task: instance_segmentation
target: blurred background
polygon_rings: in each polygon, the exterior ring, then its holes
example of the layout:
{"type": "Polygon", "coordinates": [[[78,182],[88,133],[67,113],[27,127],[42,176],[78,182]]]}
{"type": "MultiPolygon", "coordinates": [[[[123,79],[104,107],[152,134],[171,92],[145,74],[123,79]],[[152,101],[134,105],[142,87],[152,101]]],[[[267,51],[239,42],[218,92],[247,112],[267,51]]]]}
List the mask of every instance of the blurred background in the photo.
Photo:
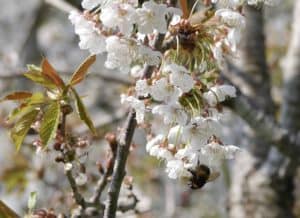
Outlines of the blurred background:
{"type": "MultiPolygon", "coordinates": [[[[163,164],[146,154],[145,147],[146,139],[143,129],[137,129],[134,138],[134,146],[129,157],[128,174],[134,178],[134,191],[139,199],[138,208],[141,212],[138,216],[130,212],[120,215],[120,217],[171,217],[186,218],[253,217],[257,218],[288,217],[300,217],[300,174],[297,167],[270,145],[265,143],[263,139],[257,138],[255,132],[245,121],[230,110],[226,110],[227,118],[224,122],[223,138],[225,143],[241,146],[244,150],[235,161],[224,163],[221,175],[216,181],[209,183],[201,190],[192,191],[184,184],[167,178],[163,168],[163,164]]],[[[21,75],[26,71],[26,64],[39,64],[43,56],[47,58],[63,78],[68,78],[81,62],[88,56],[88,52],[79,49],[77,37],[65,11],[52,5],[56,1],[29,0],[0,0],[1,5],[0,10],[0,89],[1,97],[14,90],[34,90],[39,89],[21,75]]],[[[241,59],[237,61],[233,60],[235,67],[244,71],[233,74],[243,79],[254,81],[252,89],[240,83],[240,88],[257,102],[257,107],[272,115],[277,120],[283,119],[282,109],[285,99],[283,94],[286,89],[284,78],[286,60],[292,35],[293,11],[298,0],[283,0],[275,7],[247,7],[244,12],[249,23],[241,48],[241,59]],[[265,32],[265,41],[261,31],[265,32]]],[[[52,208],[62,213],[73,204],[70,189],[64,174],[63,165],[54,161],[56,156],[53,152],[36,154],[36,150],[32,143],[34,136],[27,137],[21,150],[17,153],[9,138],[8,127],[4,120],[15,104],[10,102],[0,103],[0,199],[20,214],[26,214],[29,193],[35,190],[38,194],[37,208],[52,208]]],[[[104,161],[108,146],[102,138],[107,131],[116,131],[126,116],[126,110],[120,106],[120,94],[129,87],[133,80],[129,75],[107,70],[103,65],[105,57],[98,56],[87,78],[78,88],[81,92],[99,134],[99,137],[91,139],[87,129],[75,116],[70,118],[68,126],[69,130],[92,141],[91,145],[78,151],[83,154],[82,160],[87,164],[89,184],[96,183],[98,176],[96,162],[104,161]]],[[[289,119],[287,126],[299,130],[300,116],[289,119]]],[[[300,67],[298,67],[298,84],[290,95],[300,96],[300,67]]],[[[90,196],[94,188],[90,185],[81,187],[86,196],[90,196]]],[[[69,0],[68,3],[80,9],[80,0],[69,0]]],[[[293,104],[300,108],[300,101],[294,101],[293,104]]],[[[300,64],[300,59],[294,60],[300,64]]]]}

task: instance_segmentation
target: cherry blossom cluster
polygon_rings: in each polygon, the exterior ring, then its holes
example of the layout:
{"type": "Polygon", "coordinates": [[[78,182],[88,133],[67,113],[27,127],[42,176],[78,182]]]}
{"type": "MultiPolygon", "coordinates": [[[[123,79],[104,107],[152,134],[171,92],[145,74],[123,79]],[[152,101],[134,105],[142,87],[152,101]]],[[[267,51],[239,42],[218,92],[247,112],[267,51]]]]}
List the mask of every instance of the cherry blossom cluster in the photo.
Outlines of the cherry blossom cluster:
{"type": "Polygon", "coordinates": [[[79,47],[88,50],[93,54],[99,54],[107,52],[107,59],[104,65],[110,69],[117,69],[125,73],[129,72],[133,65],[140,65],[145,63],[151,66],[159,65],[162,57],[161,53],[152,49],[144,43],[145,34],[151,34],[155,31],[162,33],[167,33],[167,22],[165,16],[173,14],[180,14],[180,10],[172,7],[169,7],[165,4],[158,4],[153,1],[145,2],[142,7],[138,7],[138,0],[109,0],[84,0],[82,3],[83,8],[87,10],[83,14],[74,11],[68,16],[75,28],[75,33],[79,35],[80,40],[79,47]]]}
{"type": "Polygon", "coordinates": [[[85,10],[83,13],[72,12],[69,17],[80,39],[79,48],[88,50],[93,54],[107,53],[106,68],[117,69],[124,73],[129,73],[136,78],[135,87],[130,89],[127,94],[121,94],[121,103],[135,109],[137,123],[147,131],[149,138],[146,148],[150,155],[165,161],[167,175],[173,179],[192,178],[191,171],[201,164],[209,167],[211,171],[218,171],[223,159],[232,159],[239,150],[236,146],[223,144],[220,135],[222,126],[221,121],[223,115],[221,102],[236,96],[236,89],[232,86],[222,84],[219,80],[219,70],[225,63],[225,55],[235,55],[242,31],[245,26],[245,17],[236,9],[245,2],[252,4],[262,2],[270,5],[271,1],[255,0],[214,0],[213,3],[218,3],[223,8],[216,11],[201,23],[193,24],[187,19],[181,19],[181,9],[168,6],[161,1],[147,1],[127,0],[83,0],[82,5],[85,10]],[[163,52],[153,49],[153,39],[156,34],[165,34],[165,44],[171,44],[163,52]],[[144,65],[153,66],[154,71],[151,77],[147,78],[141,74],[144,65]]]}

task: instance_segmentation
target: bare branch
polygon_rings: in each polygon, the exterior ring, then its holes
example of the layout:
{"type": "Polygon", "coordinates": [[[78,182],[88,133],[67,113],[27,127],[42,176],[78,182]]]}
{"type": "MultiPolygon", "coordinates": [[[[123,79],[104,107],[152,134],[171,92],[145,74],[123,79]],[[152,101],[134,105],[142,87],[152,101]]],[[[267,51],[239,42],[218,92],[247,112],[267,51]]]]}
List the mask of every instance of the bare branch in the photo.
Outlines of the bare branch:
{"type": "MultiPolygon", "coordinates": [[[[125,175],[125,169],[128,153],[129,155],[129,150],[134,132],[136,126],[135,111],[131,109],[127,118],[123,131],[120,135],[119,143],[118,147],[116,160],[113,174],[111,183],[108,192],[108,197],[104,215],[105,218],[114,218],[116,215],[118,198],[122,182],[125,175]]],[[[154,44],[154,48],[160,50],[161,48],[164,37],[164,34],[157,34],[154,44]]],[[[155,68],[156,67],[146,65],[143,74],[143,78],[150,78],[155,68]]]]}
{"type": "Polygon", "coordinates": [[[66,175],[72,190],[74,199],[75,199],[76,203],[82,207],[81,209],[85,209],[86,207],[86,203],[84,199],[80,193],[79,192],[78,188],[76,184],[76,182],[72,174],[72,171],[71,170],[67,170],[66,173],[66,175]]]}
{"type": "Polygon", "coordinates": [[[116,160],[111,183],[108,192],[108,197],[105,212],[104,217],[109,218],[114,218],[116,214],[118,198],[122,182],[125,175],[125,168],[127,159],[129,152],[129,150],[136,125],[135,113],[133,109],[132,108],[129,114],[124,128],[120,138],[118,147],[116,160]]]}
{"type": "Polygon", "coordinates": [[[296,133],[289,133],[289,131],[281,127],[274,119],[274,118],[268,115],[254,105],[249,98],[245,96],[239,91],[238,96],[234,99],[226,101],[226,105],[228,106],[235,112],[243,119],[254,129],[258,137],[265,140],[273,145],[283,154],[291,158],[292,162],[293,161],[299,162],[300,148],[300,132],[296,133]]]}
{"type": "Polygon", "coordinates": [[[111,176],[116,158],[117,153],[116,153],[118,145],[118,143],[115,134],[108,133],[105,137],[109,144],[111,149],[111,156],[108,160],[106,170],[104,174],[98,182],[96,187],[95,192],[91,199],[92,202],[96,204],[98,202],[99,202],[101,195],[106,186],[108,182],[109,177],[111,176]]]}

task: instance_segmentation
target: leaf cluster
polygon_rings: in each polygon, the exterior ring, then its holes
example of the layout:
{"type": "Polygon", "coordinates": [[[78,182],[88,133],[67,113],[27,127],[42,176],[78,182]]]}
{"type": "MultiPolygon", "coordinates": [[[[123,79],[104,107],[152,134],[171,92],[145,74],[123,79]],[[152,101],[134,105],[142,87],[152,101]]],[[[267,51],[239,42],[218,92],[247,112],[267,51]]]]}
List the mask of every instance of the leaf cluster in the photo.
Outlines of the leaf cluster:
{"type": "Polygon", "coordinates": [[[73,111],[73,107],[75,107],[77,113],[80,118],[95,135],[96,131],[92,121],[78,93],[74,87],[85,79],[87,73],[89,68],[96,61],[96,56],[92,55],[87,58],[83,62],[75,71],[69,81],[66,84],[54,68],[45,57],[40,66],[28,65],[28,71],[23,75],[27,78],[43,87],[44,91],[35,93],[24,91],[17,91],[5,96],[1,101],[11,100],[19,103],[17,107],[11,111],[7,121],[14,124],[10,132],[11,139],[16,146],[17,150],[19,150],[26,136],[33,125],[38,126],[37,130],[39,134],[41,142],[44,147],[48,145],[51,140],[55,137],[60,122],[62,122],[62,117],[73,111]]]}

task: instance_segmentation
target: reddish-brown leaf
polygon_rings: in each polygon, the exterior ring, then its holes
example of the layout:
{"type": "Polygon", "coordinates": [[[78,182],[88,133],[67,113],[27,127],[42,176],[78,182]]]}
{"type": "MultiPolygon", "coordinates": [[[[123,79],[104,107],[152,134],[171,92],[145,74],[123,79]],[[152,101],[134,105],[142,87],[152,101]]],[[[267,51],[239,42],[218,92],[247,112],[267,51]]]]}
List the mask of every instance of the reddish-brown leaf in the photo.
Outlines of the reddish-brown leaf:
{"type": "Polygon", "coordinates": [[[48,61],[46,58],[44,58],[41,65],[42,69],[42,74],[44,75],[52,81],[56,86],[60,88],[64,88],[65,86],[64,82],[63,81],[59,75],[58,75],[56,71],[48,61]]]}
{"type": "Polygon", "coordinates": [[[29,98],[33,95],[32,94],[31,92],[21,91],[18,91],[11,93],[5,96],[2,100],[21,100],[29,98]]]}
{"type": "Polygon", "coordinates": [[[91,65],[95,62],[96,58],[96,55],[92,55],[85,59],[84,61],[73,74],[71,79],[69,83],[72,87],[73,86],[79,83],[84,79],[87,72],[91,65]]]}

